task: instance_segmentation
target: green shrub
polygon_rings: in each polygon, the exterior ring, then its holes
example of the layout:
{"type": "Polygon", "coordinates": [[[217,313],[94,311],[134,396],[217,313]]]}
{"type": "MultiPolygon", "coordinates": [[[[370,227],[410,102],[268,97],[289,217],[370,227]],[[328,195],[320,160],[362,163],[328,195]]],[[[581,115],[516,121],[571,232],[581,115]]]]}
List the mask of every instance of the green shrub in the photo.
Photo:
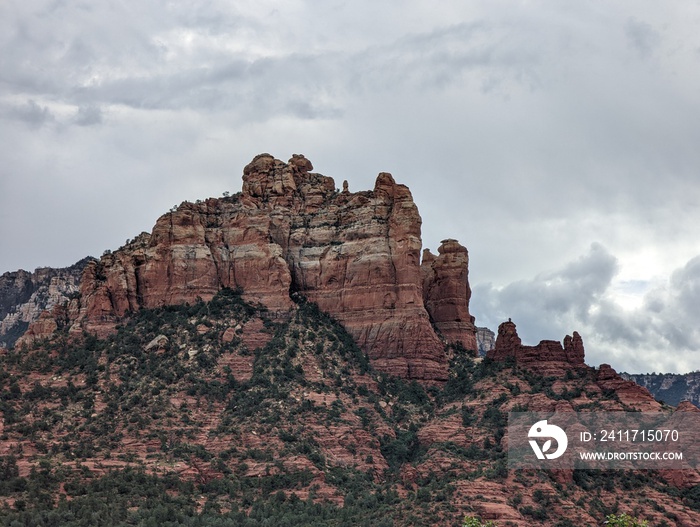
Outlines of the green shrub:
{"type": "Polygon", "coordinates": [[[624,513],[618,515],[611,514],[606,516],[606,520],[603,524],[609,527],[648,527],[648,522],[645,520],[641,521],[624,513]]]}
{"type": "Polygon", "coordinates": [[[463,527],[496,527],[496,524],[492,521],[489,520],[483,523],[480,519],[471,516],[467,516],[464,520],[463,527]]]}

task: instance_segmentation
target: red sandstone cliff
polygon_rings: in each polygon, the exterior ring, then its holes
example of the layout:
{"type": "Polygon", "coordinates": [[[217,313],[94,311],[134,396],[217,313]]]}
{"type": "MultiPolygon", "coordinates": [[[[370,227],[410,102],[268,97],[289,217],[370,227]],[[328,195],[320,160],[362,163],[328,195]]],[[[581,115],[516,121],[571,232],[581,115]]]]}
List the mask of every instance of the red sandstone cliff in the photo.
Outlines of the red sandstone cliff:
{"type": "Polygon", "coordinates": [[[656,401],[648,390],[632,381],[623,379],[609,364],[601,364],[596,373],[596,383],[602,390],[610,393],[614,392],[620,401],[637,410],[650,412],[659,411],[662,405],[656,401]]]}
{"type": "Polygon", "coordinates": [[[241,288],[247,300],[257,301],[282,314],[293,308],[290,292],[299,292],[337,318],[369,355],[377,369],[407,378],[442,381],[448,377],[444,343],[433,330],[431,319],[447,341],[461,342],[467,349],[476,349],[474,319],[469,313],[468,257],[466,249],[453,240],[444,241],[438,255],[420,265],[421,219],[409,189],[387,173],[379,173],[373,190],[350,193],[345,185],[339,193],[332,178],[311,172],[313,164],[303,156],[295,155],[286,163],[262,153],[244,168],[242,192],[234,196],[183,205],[159,218],[151,234],[142,234],[122,248],[87,265],[81,286],[80,313],[72,330],[86,329],[103,335],[111,330],[118,319],[138,308],[207,300],[223,287],[241,288]]]}
{"type": "Polygon", "coordinates": [[[469,302],[471,295],[471,291],[468,280],[468,250],[452,238],[442,241],[438,251],[439,255],[435,256],[427,248],[423,252],[423,258],[421,269],[423,276],[423,297],[426,308],[433,322],[448,342],[457,342],[461,344],[468,350],[477,350],[476,329],[473,316],[469,313],[469,302]]]}

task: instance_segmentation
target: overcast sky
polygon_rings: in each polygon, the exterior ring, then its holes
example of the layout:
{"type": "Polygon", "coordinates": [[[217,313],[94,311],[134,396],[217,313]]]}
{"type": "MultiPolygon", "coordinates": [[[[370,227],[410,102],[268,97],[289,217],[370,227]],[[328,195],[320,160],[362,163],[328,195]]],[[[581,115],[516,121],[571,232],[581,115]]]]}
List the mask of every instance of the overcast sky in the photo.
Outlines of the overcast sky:
{"type": "Polygon", "coordinates": [[[268,152],[285,161],[294,153],[305,153],[318,172],[349,182],[351,191],[371,189],[378,172],[387,171],[411,188],[423,219],[423,243],[434,252],[443,238],[456,238],[470,250],[471,309],[479,324],[493,328],[511,316],[527,345],[579,331],[583,337],[589,364],[609,363],[621,372],[683,372],[700,369],[700,3],[692,1],[440,1],[284,1],[3,0],[0,4],[0,271],[69,265],[87,255],[98,256],[153,226],[157,217],[179,202],[240,191],[242,169],[257,153],[268,152]]]}

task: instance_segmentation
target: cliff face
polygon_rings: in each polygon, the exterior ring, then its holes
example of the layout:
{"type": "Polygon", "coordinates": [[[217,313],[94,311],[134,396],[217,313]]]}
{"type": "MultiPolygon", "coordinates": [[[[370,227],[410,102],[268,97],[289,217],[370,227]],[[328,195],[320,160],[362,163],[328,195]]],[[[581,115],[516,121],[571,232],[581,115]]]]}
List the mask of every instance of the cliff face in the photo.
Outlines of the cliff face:
{"type": "Polygon", "coordinates": [[[468,350],[477,350],[476,329],[473,316],[469,313],[468,305],[471,295],[471,291],[468,280],[468,253],[466,248],[459,244],[455,239],[442,240],[437,256],[433,255],[428,249],[424,249],[421,267],[423,278],[423,299],[427,310],[433,322],[447,341],[461,344],[468,350]]]}
{"type": "Polygon", "coordinates": [[[444,343],[432,328],[430,317],[448,341],[459,341],[469,349],[476,349],[475,330],[468,306],[470,291],[467,279],[467,250],[452,239],[444,242],[430,264],[420,267],[421,219],[408,187],[397,183],[389,173],[379,173],[373,190],[360,192],[338,191],[332,178],[311,172],[311,162],[298,154],[286,163],[262,153],[244,168],[242,192],[232,197],[182,204],[178,209],[159,218],[151,234],[144,233],[124,247],[87,266],[81,288],[80,314],[74,330],[85,329],[105,335],[120,317],[138,309],[210,299],[221,287],[240,288],[247,300],[259,302],[282,316],[292,308],[290,293],[299,292],[337,318],[371,358],[376,368],[408,379],[441,380],[448,378],[444,343]]]}
{"type": "Polygon", "coordinates": [[[43,311],[51,309],[68,301],[70,297],[78,293],[82,271],[90,260],[86,258],[69,267],[57,269],[49,268],[39,268],[31,273],[23,270],[5,273],[0,276],[0,345],[12,346],[20,335],[25,332],[28,326],[39,319],[43,311]]]}
{"type": "Polygon", "coordinates": [[[495,333],[487,327],[477,327],[477,334],[476,332],[478,351],[478,356],[484,357],[487,353],[495,347],[495,333]]]}
{"type": "Polygon", "coordinates": [[[104,501],[125,515],[136,513],[141,495],[153,502],[153,487],[162,477],[167,489],[192,496],[178,511],[198,511],[209,502],[224,510],[250,510],[251,498],[283,515],[307,503],[342,505],[342,518],[355,517],[369,524],[382,517],[401,524],[460,525],[467,513],[515,526],[603,523],[606,509],[590,506],[591,488],[601,503],[621,503],[621,511],[643,510],[654,523],[672,517],[677,525],[698,526],[699,513],[687,499],[700,480],[697,469],[660,474],[678,488],[672,491],[663,481],[628,489],[622,479],[594,471],[581,480],[564,470],[549,478],[508,471],[503,462],[508,439],[503,420],[508,411],[567,412],[598,407],[607,411],[664,410],[648,393],[604,364],[597,370],[585,366],[582,338],[578,335],[524,347],[512,321],[502,324],[487,357],[516,362],[521,368],[481,361],[455,348],[449,378],[442,386],[425,387],[377,374],[376,369],[406,378],[435,382],[448,377],[443,337],[473,350],[473,319],[469,312],[468,253],[457,241],[447,239],[433,256],[428,250],[419,264],[421,219],[408,189],[383,172],[370,192],[337,191],[332,179],[311,172],[311,163],[300,155],[285,163],[263,154],[245,168],[241,194],[182,205],[124,247],[86,265],[78,294],[42,313],[22,338],[27,343],[69,326],[75,336],[10,354],[0,350],[0,370],[7,380],[0,388],[0,458],[9,476],[0,513],[22,501],[28,509],[47,503],[54,516],[70,502],[70,516],[104,501]],[[31,489],[37,475],[54,482],[38,500],[31,489]],[[299,292],[341,322],[345,329],[306,302],[294,303],[299,292]],[[153,475],[144,494],[133,467],[153,475]],[[102,343],[82,335],[82,329],[113,336],[102,343]],[[346,330],[369,353],[374,369],[348,336],[346,330]],[[86,492],[89,484],[104,489],[104,500],[86,492]],[[532,496],[533,487],[548,499],[548,507],[532,496]],[[140,308],[188,303],[146,312],[140,308]],[[111,502],[118,494],[123,506],[111,502]]]}

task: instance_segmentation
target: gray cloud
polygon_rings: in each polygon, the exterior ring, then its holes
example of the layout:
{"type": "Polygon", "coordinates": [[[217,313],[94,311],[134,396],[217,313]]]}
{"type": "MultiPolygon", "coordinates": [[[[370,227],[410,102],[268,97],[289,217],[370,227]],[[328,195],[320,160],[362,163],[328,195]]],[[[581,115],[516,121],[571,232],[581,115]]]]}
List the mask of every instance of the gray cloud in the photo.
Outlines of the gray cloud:
{"type": "Polygon", "coordinates": [[[625,33],[631,44],[636,50],[641,58],[645,59],[650,57],[660,44],[660,37],[658,33],[650,24],[631,18],[625,23],[625,33]]]}
{"type": "Polygon", "coordinates": [[[102,123],[102,112],[100,108],[95,106],[80,106],[74,118],[75,123],[81,126],[90,126],[102,123]]]}
{"type": "Polygon", "coordinates": [[[34,99],[29,99],[24,104],[7,107],[3,113],[8,117],[25,123],[34,129],[42,126],[47,123],[55,120],[54,116],[47,106],[41,106],[34,99]]]}

